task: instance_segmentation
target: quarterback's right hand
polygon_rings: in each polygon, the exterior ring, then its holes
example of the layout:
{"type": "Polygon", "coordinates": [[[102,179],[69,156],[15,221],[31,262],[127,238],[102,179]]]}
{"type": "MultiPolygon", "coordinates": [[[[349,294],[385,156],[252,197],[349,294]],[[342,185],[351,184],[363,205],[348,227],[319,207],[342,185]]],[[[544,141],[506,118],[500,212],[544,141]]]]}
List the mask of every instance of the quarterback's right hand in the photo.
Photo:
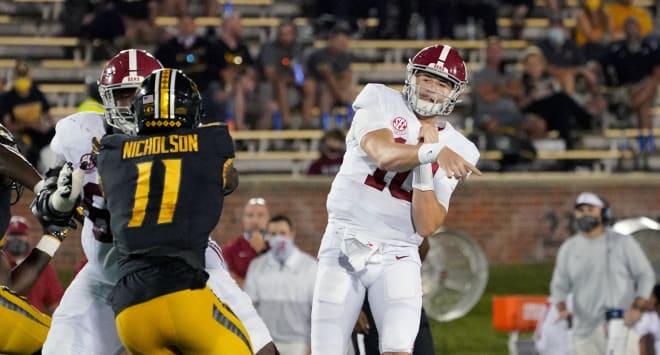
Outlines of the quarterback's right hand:
{"type": "Polygon", "coordinates": [[[482,175],[481,171],[454,151],[447,147],[444,147],[437,156],[436,160],[440,168],[444,170],[447,177],[454,178],[458,180],[467,178],[470,172],[478,175],[482,175]]]}
{"type": "Polygon", "coordinates": [[[31,210],[41,223],[45,233],[54,235],[59,238],[63,238],[62,231],[66,228],[76,228],[76,224],[74,220],[76,216],[82,184],[83,172],[79,169],[74,170],[71,163],[66,163],[59,171],[51,169],[46,175],[46,178],[35,186],[35,190],[36,196],[31,205],[31,210]]]}

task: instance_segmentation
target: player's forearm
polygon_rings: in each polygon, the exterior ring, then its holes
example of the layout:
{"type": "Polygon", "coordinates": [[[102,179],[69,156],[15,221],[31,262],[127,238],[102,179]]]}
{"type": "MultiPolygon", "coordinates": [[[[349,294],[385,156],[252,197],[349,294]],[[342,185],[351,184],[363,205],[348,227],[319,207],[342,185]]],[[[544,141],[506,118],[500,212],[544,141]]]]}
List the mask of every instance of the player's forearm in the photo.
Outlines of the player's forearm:
{"type": "Polygon", "coordinates": [[[33,286],[51,259],[49,255],[35,247],[22,263],[12,270],[9,282],[7,286],[19,294],[25,296],[33,286]]]}
{"type": "Polygon", "coordinates": [[[433,190],[423,191],[415,189],[413,192],[412,211],[413,223],[418,234],[423,237],[429,237],[439,230],[444,221],[446,215],[446,211],[438,201],[433,190]]]}
{"type": "Polygon", "coordinates": [[[379,169],[394,172],[407,171],[420,164],[418,156],[419,145],[411,145],[396,143],[393,139],[391,132],[385,129],[369,132],[363,137],[361,146],[367,155],[375,161],[379,169]]]}
{"type": "Polygon", "coordinates": [[[35,168],[30,165],[25,159],[9,149],[7,147],[0,145],[0,175],[8,176],[22,185],[32,190],[37,183],[41,180],[41,177],[35,168]]]}

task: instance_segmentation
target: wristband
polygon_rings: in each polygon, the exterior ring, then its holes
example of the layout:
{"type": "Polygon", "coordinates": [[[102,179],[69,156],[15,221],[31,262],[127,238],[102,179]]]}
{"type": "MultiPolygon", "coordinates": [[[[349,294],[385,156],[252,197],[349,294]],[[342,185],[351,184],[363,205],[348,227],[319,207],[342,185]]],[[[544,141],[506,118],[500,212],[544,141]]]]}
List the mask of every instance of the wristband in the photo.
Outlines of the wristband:
{"type": "Polygon", "coordinates": [[[39,242],[35,247],[36,248],[47,254],[52,258],[62,242],[58,238],[48,235],[43,235],[39,242]]]}
{"type": "Polygon", "coordinates": [[[417,190],[426,191],[433,190],[434,188],[433,179],[432,164],[422,164],[413,168],[413,172],[412,187],[417,190]]]}
{"type": "Polygon", "coordinates": [[[422,144],[418,150],[418,157],[420,164],[424,164],[433,163],[437,161],[437,157],[440,152],[445,146],[445,144],[437,143],[428,143],[426,144],[422,144]]]}

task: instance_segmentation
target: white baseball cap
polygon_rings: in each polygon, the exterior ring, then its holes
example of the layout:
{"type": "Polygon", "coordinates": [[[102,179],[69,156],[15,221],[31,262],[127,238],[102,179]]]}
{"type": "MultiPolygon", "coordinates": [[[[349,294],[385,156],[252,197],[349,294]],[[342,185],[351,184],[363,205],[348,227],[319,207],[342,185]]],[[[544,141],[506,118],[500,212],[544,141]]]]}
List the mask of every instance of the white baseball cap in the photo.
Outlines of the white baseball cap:
{"type": "Polygon", "coordinates": [[[586,204],[601,208],[603,208],[605,205],[604,201],[599,197],[595,194],[590,192],[582,192],[577,198],[575,204],[576,207],[583,204],[586,204]]]}

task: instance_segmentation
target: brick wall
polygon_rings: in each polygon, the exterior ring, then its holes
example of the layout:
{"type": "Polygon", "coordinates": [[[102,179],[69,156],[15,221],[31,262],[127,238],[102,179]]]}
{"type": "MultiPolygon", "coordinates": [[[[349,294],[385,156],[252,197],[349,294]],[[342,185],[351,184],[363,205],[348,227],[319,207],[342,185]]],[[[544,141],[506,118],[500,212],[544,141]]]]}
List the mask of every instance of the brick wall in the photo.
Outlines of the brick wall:
{"type": "MultiPolygon", "coordinates": [[[[569,234],[570,220],[574,199],[580,191],[589,190],[602,194],[610,201],[614,219],[644,215],[656,219],[660,217],[660,176],[650,174],[632,174],[605,176],[552,174],[532,175],[510,175],[488,174],[484,176],[471,178],[467,183],[460,184],[453,196],[446,224],[448,228],[463,232],[474,238],[484,250],[491,263],[515,263],[527,261],[552,261],[559,245],[569,234]]],[[[285,213],[293,219],[298,236],[297,241],[305,251],[315,255],[327,220],[325,201],[330,185],[330,180],[323,178],[259,177],[244,177],[237,191],[226,198],[220,231],[213,237],[220,242],[224,242],[241,233],[240,216],[243,205],[250,197],[262,196],[270,203],[271,213],[285,213]]],[[[69,269],[74,267],[82,256],[77,230],[65,242],[55,259],[56,267],[69,269]]],[[[14,209],[16,213],[27,214],[27,205],[33,196],[27,192],[23,199],[14,209]]]]}

